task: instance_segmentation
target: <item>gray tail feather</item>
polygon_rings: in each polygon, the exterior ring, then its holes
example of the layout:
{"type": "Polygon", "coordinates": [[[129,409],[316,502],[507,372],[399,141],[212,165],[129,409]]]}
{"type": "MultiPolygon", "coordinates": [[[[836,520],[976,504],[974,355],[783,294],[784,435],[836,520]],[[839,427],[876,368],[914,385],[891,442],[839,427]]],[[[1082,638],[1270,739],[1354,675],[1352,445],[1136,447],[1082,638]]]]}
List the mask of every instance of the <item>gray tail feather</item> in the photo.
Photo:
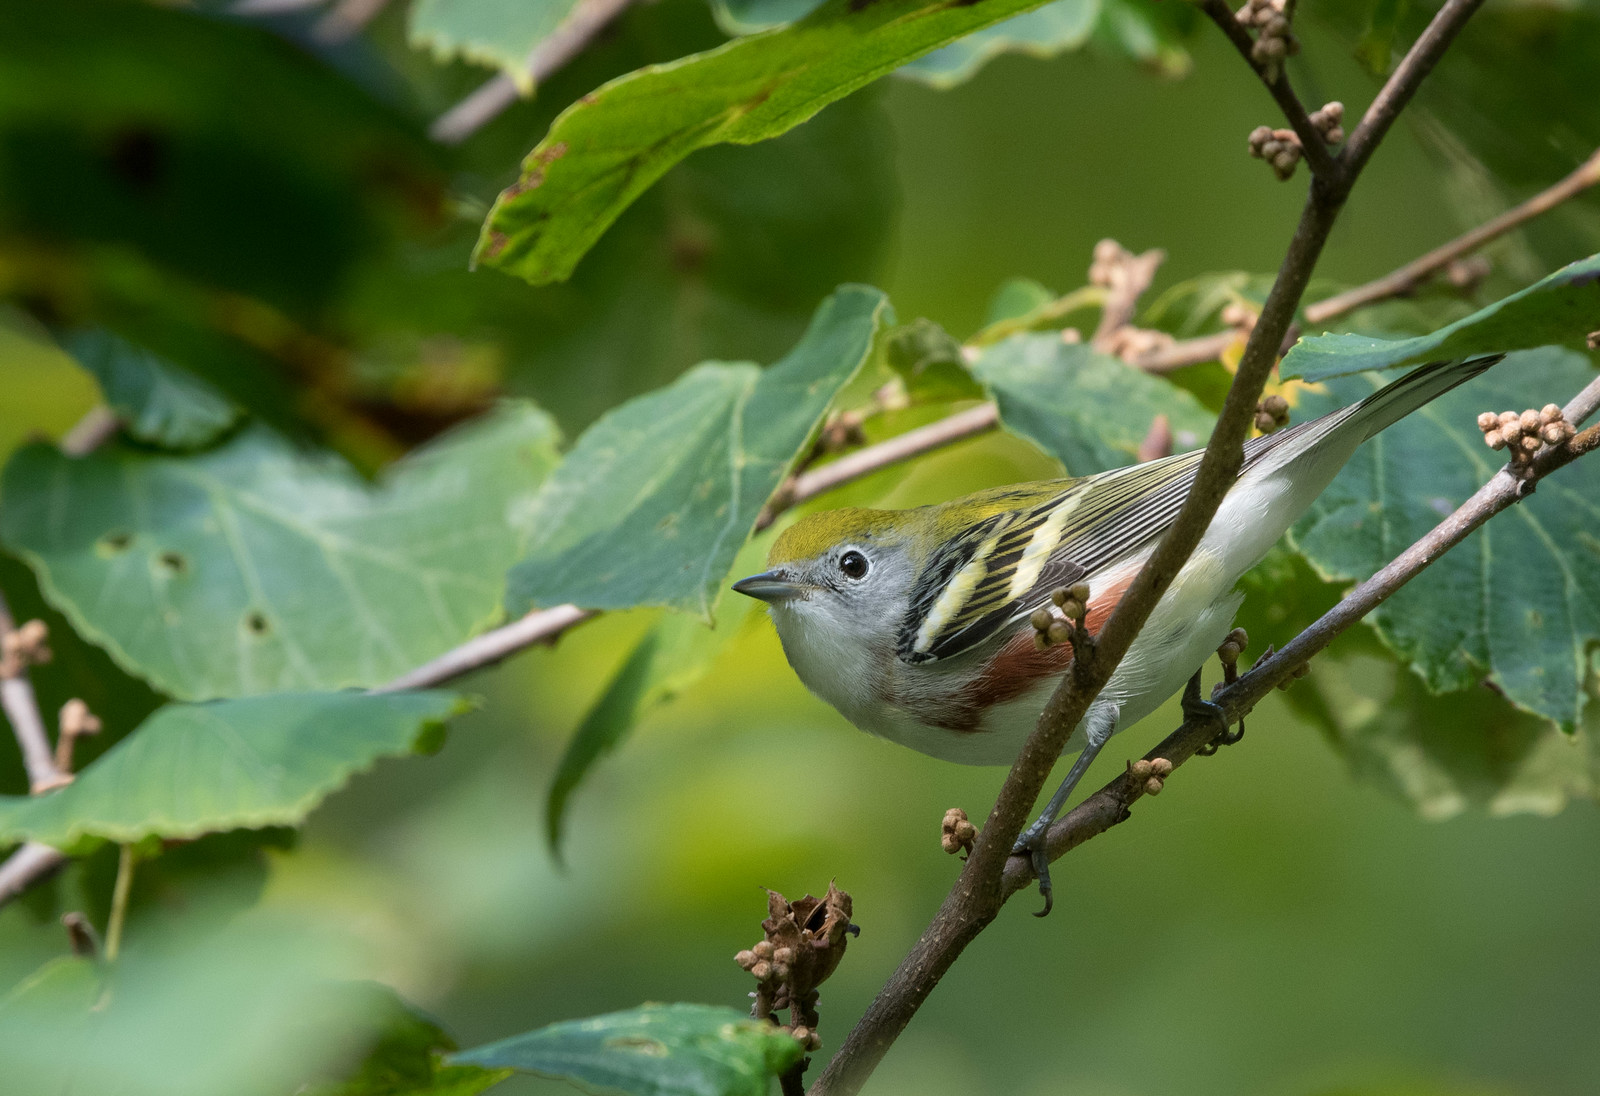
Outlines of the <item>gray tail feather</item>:
{"type": "Polygon", "coordinates": [[[1450,390],[1487,370],[1504,358],[1503,353],[1481,357],[1433,362],[1420,366],[1357,403],[1316,419],[1248,441],[1245,448],[1247,468],[1263,461],[1277,463],[1293,459],[1313,449],[1327,436],[1350,429],[1360,431],[1360,440],[1364,441],[1450,390]]]}
{"type": "Polygon", "coordinates": [[[1504,358],[1504,353],[1472,358],[1433,362],[1419,367],[1381,389],[1352,407],[1347,421],[1361,424],[1365,431],[1364,438],[1369,438],[1447,392],[1486,371],[1504,358]]]}

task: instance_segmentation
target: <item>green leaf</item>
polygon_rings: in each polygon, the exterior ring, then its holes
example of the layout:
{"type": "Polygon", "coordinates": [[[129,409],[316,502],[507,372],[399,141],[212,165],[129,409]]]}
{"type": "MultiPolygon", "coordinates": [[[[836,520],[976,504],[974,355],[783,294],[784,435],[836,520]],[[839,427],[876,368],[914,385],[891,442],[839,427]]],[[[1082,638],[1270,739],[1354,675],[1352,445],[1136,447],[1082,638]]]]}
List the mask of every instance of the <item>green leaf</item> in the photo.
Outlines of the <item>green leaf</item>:
{"type": "Polygon", "coordinates": [[[1045,307],[1057,298],[1059,294],[1032,278],[1016,277],[1006,280],[996,291],[989,301],[985,323],[987,327],[1003,321],[1024,317],[1045,307]]]}
{"type": "Polygon", "coordinates": [[[84,368],[96,377],[108,405],[118,413],[128,434],[140,440],[171,449],[198,449],[214,442],[240,420],[241,410],[201,380],[155,354],[104,330],[92,329],[72,333],[63,339],[66,348],[84,368]]]}
{"type": "Polygon", "coordinates": [[[902,380],[908,394],[913,400],[930,402],[982,398],[983,392],[967,368],[960,343],[933,320],[920,318],[893,331],[885,343],[885,361],[902,380]]]}
{"type": "Polygon", "coordinates": [[[1300,339],[1280,363],[1281,375],[1315,380],[1431,360],[1552,345],[1583,347],[1587,333],[1600,327],[1600,254],[1563,267],[1535,284],[1427,335],[1393,341],[1356,334],[1332,334],[1300,339]]]}
{"type": "Polygon", "coordinates": [[[3,1087],[8,1096],[279,1096],[303,1091],[304,1082],[346,1061],[369,1041],[377,1024],[370,995],[352,993],[349,979],[359,946],[352,928],[338,929],[292,908],[248,911],[221,924],[210,923],[203,911],[213,895],[205,891],[168,902],[159,915],[131,925],[121,954],[112,966],[75,958],[51,963],[0,1003],[0,1060],[5,1066],[3,1087]]]}
{"type": "MultiPolygon", "coordinates": [[[[1573,730],[1585,701],[1583,686],[1589,647],[1600,640],[1600,542],[1594,531],[1600,508],[1600,463],[1579,461],[1544,480],[1535,493],[1488,523],[1394,594],[1368,618],[1383,639],[1437,691],[1459,690],[1487,677],[1516,705],[1573,730]]],[[[1582,354],[1549,348],[1514,354],[1488,373],[1397,424],[1363,447],[1291,531],[1291,543],[1328,580],[1365,579],[1459,506],[1505,462],[1503,456],[1487,448],[1475,423],[1479,412],[1564,402],[1596,374],[1582,354]]],[[[1309,418],[1354,401],[1382,386],[1382,378],[1371,374],[1329,381],[1327,393],[1305,392],[1295,418],[1309,418]]]]}
{"type": "Polygon", "coordinates": [[[373,982],[348,986],[349,991],[367,1000],[362,1011],[372,1016],[379,1025],[373,1045],[358,1067],[348,1076],[338,1082],[312,1086],[298,1091],[295,1096],[475,1096],[510,1076],[511,1071],[445,1063],[445,1055],[457,1049],[456,1042],[435,1019],[403,1001],[393,990],[373,982]]]}
{"type": "Polygon", "coordinates": [[[1289,704],[1318,723],[1357,778],[1368,780],[1433,821],[1476,809],[1497,818],[1518,814],[1555,815],[1574,799],[1600,800],[1600,720],[1591,706],[1576,733],[1564,734],[1548,721],[1520,711],[1486,687],[1436,697],[1420,678],[1386,658],[1359,655],[1335,658],[1319,657],[1306,681],[1287,691],[1289,704]]]}
{"type": "Polygon", "coordinates": [[[556,427],[532,405],[508,404],[405,457],[370,487],[337,457],[304,453],[264,427],[250,426],[223,445],[187,458],[111,445],[84,459],[70,459],[46,444],[23,448],[8,462],[0,488],[0,522],[7,544],[33,567],[50,602],[121,665],[181,700],[380,684],[452,647],[498,617],[503,575],[526,543],[526,507],[555,458],[556,427]]]}
{"type": "Polygon", "coordinates": [[[851,0],[831,0],[799,22],[664,65],[652,66],[611,81],[566,110],[524,162],[520,179],[497,198],[473,257],[538,284],[565,279],[614,219],[670,167],[700,147],[726,142],[751,143],[771,138],[807,120],[827,105],[928,51],[1040,4],[1038,0],[987,0],[982,4],[951,4],[935,0],[880,0],[863,6],[851,0]]]}
{"type": "Polygon", "coordinates": [[[1016,16],[994,26],[977,31],[912,61],[897,71],[899,75],[916,79],[936,88],[948,89],[968,80],[993,58],[1003,53],[1014,51],[1044,60],[1077,48],[1087,42],[1101,13],[1100,0],[1057,0],[1034,11],[1016,16]]]}
{"type": "Polygon", "coordinates": [[[718,25],[729,35],[750,35],[802,19],[821,6],[823,0],[711,0],[712,10],[718,25]]]}
{"type": "Polygon", "coordinates": [[[593,609],[665,604],[709,617],[722,581],[753,528],[761,508],[795,461],[837,392],[850,381],[871,354],[877,330],[892,317],[886,296],[871,287],[845,286],[820,305],[805,335],[786,357],[765,371],[750,363],[703,363],[669,386],[615,408],[584,433],[534,501],[531,525],[536,531],[526,555],[509,573],[508,607],[512,612],[570,602],[593,609]]]}
{"type": "Polygon", "coordinates": [[[1131,464],[1156,415],[1167,415],[1177,452],[1199,447],[1209,435],[1215,419],[1193,396],[1160,377],[1153,376],[1080,344],[1067,344],[1054,334],[1019,334],[986,349],[972,368],[975,375],[994,393],[1004,425],[1062,462],[1071,476],[1083,475],[1131,464]]]}
{"type": "Polygon", "coordinates": [[[428,49],[441,63],[456,57],[502,69],[518,81],[524,92],[532,89],[526,63],[530,53],[568,18],[580,0],[414,0],[409,13],[408,38],[413,48],[428,49]]]}
{"type": "Polygon", "coordinates": [[[666,615],[638,643],[585,716],[560,759],[547,796],[546,813],[547,835],[552,852],[559,853],[565,813],[572,794],[601,757],[617,749],[642,717],[702,678],[749,614],[754,604],[747,598],[718,600],[714,625],[710,628],[697,618],[678,614],[666,615]]]}
{"type": "Polygon", "coordinates": [[[1371,74],[1382,77],[1389,73],[1394,39],[1401,19],[1407,6],[1406,0],[1373,0],[1370,18],[1366,29],[1355,50],[1356,57],[1371,74]]]}
{"type": "Polygon", "coordinates": [[[505,1068],[568,1080],[583,1087],[638,1096],[767,1096],[771,1079],[793,1065],[804,1054],[799,1043],[784,1030],[729,1008],[689,1004],[645,1005],[635,1009],[582,1020],[563,1022],[454,1055],[451,1061],[493,1068],[505,1068]]]}
{"type": "Polygon", "coordinates": [[[444,721],[464,709],[459,697],[442,691],[386,694],[332,693],[281,694],[199,704],[172,704],[159,710],[63,788],[45,795],[0,797],[0,842],[31,840],[76,852],[103,841],[131,844],[150,836],[185,839],[223,830],[297,824],[325,798],[379,758],[438,748],[444,721]]]}

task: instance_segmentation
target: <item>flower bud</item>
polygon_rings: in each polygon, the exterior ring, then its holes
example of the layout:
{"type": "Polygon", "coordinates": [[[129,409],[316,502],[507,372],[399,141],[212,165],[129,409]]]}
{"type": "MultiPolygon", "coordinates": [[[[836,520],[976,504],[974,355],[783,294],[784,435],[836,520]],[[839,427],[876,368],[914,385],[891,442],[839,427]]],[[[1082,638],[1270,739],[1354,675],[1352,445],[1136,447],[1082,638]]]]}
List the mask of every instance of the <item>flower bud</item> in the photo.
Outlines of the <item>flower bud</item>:
{"type": "Polygon", "coordinates": [[[1042,607],[1033,611],[1029,618],[1032,625],[1037,631],[1046,631],[1054,621],[1054,616],[1046,609],[1042,607]]]}
{"type": "Polygon", "coordinates": [[[1520,423],[1524,432],[1531,432],[1536,431],[1541,424],[1541,417],[1539,412],[1535,410],[1530,409],[1522,412],[1520,419],[1520,423]]]}
{"type": "Polygon", "coordinates": [[[1479,415],[1477,421],[1480,431],[1487,432],[1496,428],[1499,421],[1498,416],[1491,412],[1484,412],[1479,415]]]}
{"type": "Polygon", "coordinates": [[[1507,444],[1505,439],[1499,430],[1491,430],[1484,435],[1484,440],[1489,447],[1494,450],[1499,450],[1504,448],[1507,444]]]}
{"type": "Polygon", "coordinates": [[[1514,420],[1508,423],[1503,420],[1499,431],[1503,439],[1509,444],[1514,444],[1518,442],[1523,434],[1520,420],[1514,420]]]}
{"type": "Polygon", "coordinates": [[[1129,773],[1137,779],[1142,780],[1147,778],[1152,775],[1153,769],[1150,761],[1143,759],[1139,759],[1131,763],[1129,767],[1129,773]]]}
{"type": "Polygon", "coordinates": [[[771,959],[774,954],[774,945],[768,940],[763,940],[754,945],[752,951],[758,959],[771,959]]]}
{"type": "Polygon", "coordinates": [[[747,949],[738,952],[735,957],[735,962],[742,968],[748,971],[755,965],[756,958],[751,950],[747,949]]]}
{"type": "Polygon", "coordinates": [[[1072,598],[1083,603],[1087,603],[1090,596],[1090,586],[1086,583],[1076,583],[1069,589],[1069,593],[1072,598]]]}
{"type": "Polygon", "coordinates": [[[1173,765],[1170,760],[1163,758],[1157,758],[1150,762],[1152,773],[1157,776],[1164,778],[1169,775],[1173,769],[1173,765]]]}
{"type": "Polygon", "coordinates": [[[1522,438],[1520,444],[1523,451],[1529,454],[1536,453],[1543,443],[1537,434],[1528,434],[1522,438]]]}
{"type": "Polygon", "coordinates": [[[761,960],[756,962],[750,970],[750,973],[759,981],[765,981],[770,977],[772,972],[771,965],[767,960],[761,960]]]}
{"type": "Polygon", "coordinates": [[[1545,405],[1540,411],[1539,415],[1542,422],[1548,423],[1560,421],[1565,417],[1562,408],[1553,403],[1545,405]]]}
{"type": "Polygon", "coordinates": [[[1048,641],[1052,644],[1064,644],[1070,641],[1072,634],[1071,628],[1064,622],[1057,621],[1052,623],[1047,633],[1048,641]]]}
{"type": "Polygon", "coordinates": [[[1502,426],[1508,425],[1513,422],[1520,422],[1520,417],[1519,413],[1512,411],[1505,411],[1499,414],[1499,420],[1502,426]]]}
{"type": "Polygon", "coordinates": [[[1164,786],[1162,780],[1152,775],[1145,783],[1144,789],[1146,794],[1153,796],[1160,794],[1164,786]]]}
{"type": "Polygon", "coordinates": [[[788,964],[793,962],[793,949],[789,947],[777,947],[774,952],[773,958],[776,963],[783,964],[788,964]]]}

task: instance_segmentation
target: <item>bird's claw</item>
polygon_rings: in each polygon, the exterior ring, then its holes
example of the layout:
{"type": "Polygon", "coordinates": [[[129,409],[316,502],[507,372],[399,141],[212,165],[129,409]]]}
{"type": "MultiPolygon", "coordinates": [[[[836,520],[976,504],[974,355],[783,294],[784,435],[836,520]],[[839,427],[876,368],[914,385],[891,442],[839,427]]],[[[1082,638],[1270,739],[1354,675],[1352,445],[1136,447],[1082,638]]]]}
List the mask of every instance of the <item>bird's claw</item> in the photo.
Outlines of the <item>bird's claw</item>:
{"type": "Polygon", "coordinates": [[[1181,703],[1183,714],[1187,720],[1209,722],[1216,726],[1216,732],[1206,745],[1199,747],[1196,753],[1202,756],[1212,756],[1220,747],[1235,744],[1242,739],[1245,730],[1244,721],[1240,719],[1237,731],[1230,730],[1223,707],[1201,696],[1201,674],[1197,671],[1185,688],[1181,703]]]}
{"type": "Polygon", "coordinates": [[[1022,834],[1013,846],[1012,855],[1028,855],[1039,884],[1039,891],[1045,902],[1043,909],[1035,913],[1036,918],[1047,916],[1053,908],[1053,889],[1049,869],[1049,859],[1045,844],[1045,829],[1035,824],[1022,834]]]}

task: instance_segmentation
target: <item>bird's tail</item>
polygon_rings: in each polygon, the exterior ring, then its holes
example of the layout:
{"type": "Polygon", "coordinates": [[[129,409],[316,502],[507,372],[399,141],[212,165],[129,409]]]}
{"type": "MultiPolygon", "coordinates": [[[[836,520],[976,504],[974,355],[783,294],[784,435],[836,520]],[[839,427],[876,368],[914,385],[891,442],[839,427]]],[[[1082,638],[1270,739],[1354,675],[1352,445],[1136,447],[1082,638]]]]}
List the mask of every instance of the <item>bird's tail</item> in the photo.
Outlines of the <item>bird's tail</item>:
{"type": "Polygon", "coordinates": [[[1434,362],[1420,366],[1357,403],[1311,421],[1252,440],[1246,443],[1246,467],[1276,467],[1326,448],[1321,444],[1337,433],[1346,439],[1350,450],[1426,404],[1497,364],[1505,355],[1494,355],[1434,362]]]}
{"type": "Polygon", "coordinates": [[[1369,438],[1447,392],[1484,372],[1503,359],[1504,353],[1478,357],[1434,362],[1419,367],[1362,400],[1351,408],[1348,420],[1352,426],[1359,425],[1364,431],[1363,440],[1369,438]]]}

